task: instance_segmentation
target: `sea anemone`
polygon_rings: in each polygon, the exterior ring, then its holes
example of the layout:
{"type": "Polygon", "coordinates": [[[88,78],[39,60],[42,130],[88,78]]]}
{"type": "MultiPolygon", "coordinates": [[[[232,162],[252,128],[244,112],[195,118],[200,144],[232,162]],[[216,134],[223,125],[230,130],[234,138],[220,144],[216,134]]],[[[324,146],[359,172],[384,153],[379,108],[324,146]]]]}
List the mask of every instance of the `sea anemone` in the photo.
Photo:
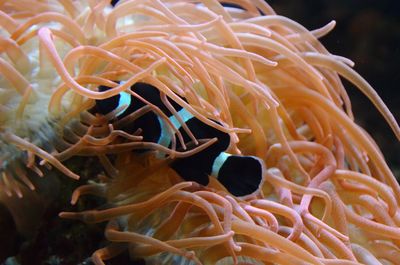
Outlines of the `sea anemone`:
{"type": "MultiPolygon", "coordinates": [[[[329,53],[318,40],[335,27],[335,21],[313,32],[285,17],[277,15],[270,6],[262,1],[190,1],[128,0],[111,7],[108,1],[20,1],[4,1],[0,4],[2,49],[0,60],[2,74],[0,139],[6,148],[1,152],[2,192],[23,196],[22,189],[35,187],[25,173],[27,167],[41,174],[38,165],[57,168],[72,178],[79,177],[62,163],[73,157],[96,157],[102,167],[98,176],[93,176],[89,183],[75,190],[71,200],[74,205],[82,195],[91,194],[105,198],[108,203],[96,209],[79,212],[61,212],[60,217],[91,223],[109,222],[104,236],[111,244],[94,252],[92,260],[97,265],[128,250],[132,259],[143,257],[150,261],[166,264],[397,264],[400,259],[400,187],[373,139],[354,122],[350,101],[340,78],[347,79],[371,100],[400,140],[400,129],[393,116],[371,86],[353,70],[351,60],[329,53]],[[150,103],[121,120],[115,120],[118,109],[104,116],[93,112],[96,100],[106,99],[124,92],[140,98],[131,87],[138,82],[150,84],[204,123],[230,135],[230,154],[257,156],[266,164],[262,187],[257,194],[245,197],[233,197],[215,178],[206,186],[182,180],[170,167],[171,161],[192,155],[215,143],[215,139],[193,139],[199,143],[193,149],[181,150],[143,141],[139,131],[132,134],[120,129],[150,111],[163,115],[156,106],[150,103]],[[99,86],[111,87],[106,91],[98,91],[99,86]],[[166,153],[166,158],[159,159],[158,152],[166,153]]],[[[172,124],[168,124],[170,131],[180,134],[172,124]]]]}

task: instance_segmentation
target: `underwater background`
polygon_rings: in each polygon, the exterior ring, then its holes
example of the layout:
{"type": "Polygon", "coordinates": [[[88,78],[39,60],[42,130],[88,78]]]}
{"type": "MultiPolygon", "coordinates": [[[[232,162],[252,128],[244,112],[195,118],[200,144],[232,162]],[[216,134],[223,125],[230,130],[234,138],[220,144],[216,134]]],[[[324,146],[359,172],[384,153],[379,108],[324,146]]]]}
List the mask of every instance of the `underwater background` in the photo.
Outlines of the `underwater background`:
{"type": "MultiPolygon", "coordinates": [[[[326,48],[334,53],[348,58],[355,62],[354,69],[371,84],[391,111],[398,121],[400,117],[400,76],[399,72],[400,62],[400,2],[395,0],[384,0],[380,1],[372,0],[339,0],[333,1],[325,0],[321,1],[305,0],[298,1],[294,0],[274,0],[268,1],[278,14],[289,17],[309,29],[313,29],[326,24],[332,20],[336,20],[336,26],[332,32],[319,40],[326,48]]],[[[382,118],[365,96],[364,96],[348,82],[342,79],[352,102],[355,118],[358,124],[369,132],[381,149],[389,165],[398,179],[400,178],[400,155],[399,151],[400,145],[387,124],[382,123],[382,118]]]]}
{"type": "MultiPolygon", "coordinates": [[[[400,1],[352,0],[321,1],[305,0],[271,0],[268,1],[278,14],[289,17],[310,29],[318,28],[335,19],[337,23],[335,29],[321,40],[328,50],[336,54],[349,58],[355,62],[354,69],[364,77],[375,89],[398,120],[400,119],[400,72],[400,1]]],[[[9,265],[41,264],[46,265],[70,264],[87,265],[92,264],[89,259],[93,251],[106,244],[103,234],[105,224],[98,224],[92,225],[60,219],[57,214],[61,211],[76,211],[91,208],[102,203],[97,199],[88,197],[80,200],[77,206],[70,206],[70,196],[74,188],[85,183],[88,178],[82,170],[89,168],[96,162],[88,158],[84,165],[77,159],[72,159],[65,164],[76,172],[83,172],[80,182],[61,177],[57,178],[46,178],[46,181],[58,182],[51,187],[58,187],[47,194],[50,203],[43,215],[42,222],[32,239],[27,240],[16,233],[15,226],[5,207],[0,205],[0,264],[9,265]],[[11,257],[18,255],[21,263],[15,263],[11,257]]],[[[400,178],[400,144],[396,139],[389,127],[366,97],[353,87],[350,83],[343,81],[352,101],[353,109],[357,123],[367,130],[377,142],[396,177],[400,178]]],[[[141,261],[135,262],[129,261],[127,253],[107,262],[108,265],[145,264],[141,261]]],[[[92,171],[87,171],[86,175],[92,175],[92,171]]]]}

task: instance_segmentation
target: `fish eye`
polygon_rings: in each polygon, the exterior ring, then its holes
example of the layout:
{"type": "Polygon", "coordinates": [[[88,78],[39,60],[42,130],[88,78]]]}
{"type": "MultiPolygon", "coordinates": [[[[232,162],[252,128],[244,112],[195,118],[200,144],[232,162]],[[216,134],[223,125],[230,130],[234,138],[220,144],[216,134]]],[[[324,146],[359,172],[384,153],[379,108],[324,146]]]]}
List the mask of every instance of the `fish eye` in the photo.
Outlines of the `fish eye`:
{"type": "MultiPolygon", "coordinates": [[[[102,99],[96,100],[96,103],[95,107],[92,112],[102,114],[100,115],[105,115],[111,112],[117,108],[118,108],[120,99],[121,98],[120,94],[104,99],[102,99]]],[[[102,85],[98,87],[98,91],[101,92],[107,91],[107,90],[111,89],[111,87],[102,85]]]]}

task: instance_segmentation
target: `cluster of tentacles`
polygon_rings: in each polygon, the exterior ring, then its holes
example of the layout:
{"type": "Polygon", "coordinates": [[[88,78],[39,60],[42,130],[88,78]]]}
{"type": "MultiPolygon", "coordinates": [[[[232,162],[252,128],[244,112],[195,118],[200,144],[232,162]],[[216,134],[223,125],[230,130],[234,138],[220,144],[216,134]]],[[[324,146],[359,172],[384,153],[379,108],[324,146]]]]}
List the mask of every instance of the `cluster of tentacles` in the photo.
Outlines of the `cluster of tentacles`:
{"type": "MultiPolygon", "coordinates": [[[[42,166],[52,167],[75,179],[79,177],[63,165],[63,161],[75,156],[97,157],[103,167],[101,176],[94,176],[90,184],[78,188],[71,197],[74,204],[82,194],[92,194],[106,198],[108,203],[100,208],[81,212],[62,212],[60,216],[90,223],[109,222],[105,234],[111,245],[94,252],[93,261],[98,265],[124,251],[129,251],[132,258],[145,257],[168,264],[182,264],[187,261],[198,264],[397,264],[400,259],[400,188],[373,139],[354,122],[350,101],[340,79],[347,79],[370,99],[400,140],[400,130],[398,124],[372,87],[352,69],[352,60],[330,54],[318,40],[334,28],[334,22],[312,31],[287,18],[275,14],[269,5],[260,0],[231,0],[227,6],[216,1],[134,0],[121,1],[113,8],[107,0],[67,1],[8,1],[0,2],[0,73],[0,142],[7,147],[0,152],[1,196],[23,195],[22,189],[35,187],[26,175],[26,167],[40,175],[42,166]],[[230,153],[258,156],[265,162],[264,186],[258,195],[246,198],[233,198],[215,178],[206,188],[191,182],[183,182],[168,166],[171,160],[191,155],[214,143],[215,139],[197,139],[200,143],[197,148],[181,151],[142,141],[139,131],[132,135],[118,129],[149,111],[163,115],[152,103],[117,122],[113,118],[117,110],[105,116],[97,115],[91,111],[96,99],[104,99],[125,91],[140,98],[130,87],[138,81],[149,83],[208,125],[231,134],[230,153]],[[156,159],[156,151],[167,153],[167,159],[156,159]],[[96,90],[100,85],[112,87],[104,93],[96,90]],[[144,148],[152,150],[144,154],[134,150],[144,148]]],[[[170,130],[180,133],[170,123],[170,130]]]]}

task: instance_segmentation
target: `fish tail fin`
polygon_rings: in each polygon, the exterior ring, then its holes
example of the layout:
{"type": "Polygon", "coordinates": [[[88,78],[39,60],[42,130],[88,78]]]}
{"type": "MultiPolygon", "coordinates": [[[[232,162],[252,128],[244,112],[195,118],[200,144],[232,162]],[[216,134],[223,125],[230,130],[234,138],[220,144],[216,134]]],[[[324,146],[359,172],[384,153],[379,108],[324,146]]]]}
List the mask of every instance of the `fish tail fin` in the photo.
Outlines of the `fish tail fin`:
{"type": "Polygon", "coordinates": [[[256,192],[261,187],[263,180],[264,164],[259,158],[252,156],[247,156],[229,155],[221,166],[218,172],[217,178],[225,187],[232,195],[240,197],[252,194],[256,192]]]}

